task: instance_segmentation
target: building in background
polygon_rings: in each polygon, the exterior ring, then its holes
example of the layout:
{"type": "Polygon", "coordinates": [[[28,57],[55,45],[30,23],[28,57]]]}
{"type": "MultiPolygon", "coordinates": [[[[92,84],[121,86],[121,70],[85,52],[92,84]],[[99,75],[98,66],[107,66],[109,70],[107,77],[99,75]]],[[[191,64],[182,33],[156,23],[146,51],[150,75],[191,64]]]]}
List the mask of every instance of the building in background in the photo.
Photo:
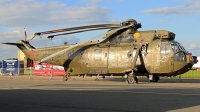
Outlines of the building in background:
{"type": "Polygon", "coordinates": [[[24,63],[23,69],[24,68],[33,68],[34,67],[33,62],[34,61],[26,57],[22,51],[20,50],[18,50],[18,59],[19,61],[23,61],[24,63]]]}

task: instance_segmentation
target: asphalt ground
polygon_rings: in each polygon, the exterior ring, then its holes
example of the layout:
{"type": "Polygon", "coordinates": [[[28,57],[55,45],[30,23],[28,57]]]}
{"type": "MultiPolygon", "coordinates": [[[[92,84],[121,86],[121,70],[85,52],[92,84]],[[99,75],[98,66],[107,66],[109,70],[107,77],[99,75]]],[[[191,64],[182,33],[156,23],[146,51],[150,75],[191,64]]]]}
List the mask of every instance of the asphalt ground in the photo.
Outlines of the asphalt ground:
{"type": "Polygon", "coordinates": [[[178,79],[163,79],[156,83],[152,83],[147,80],[149,79],[139,79],[139,84],[128,84],[123,80],[119,78],[112,78],[100,79],[100,81],[94,81],[94,78],[72,78],[67,81],[62,81],[62,77],[54,77],[53,76],[51,80],[50,77],[38,76],[33,76],[32,80],[29,79],[29,76],[0,76],[0,112],[167,112],[200,112],[200,79],[183,79],[182,81],[178,79]]]}

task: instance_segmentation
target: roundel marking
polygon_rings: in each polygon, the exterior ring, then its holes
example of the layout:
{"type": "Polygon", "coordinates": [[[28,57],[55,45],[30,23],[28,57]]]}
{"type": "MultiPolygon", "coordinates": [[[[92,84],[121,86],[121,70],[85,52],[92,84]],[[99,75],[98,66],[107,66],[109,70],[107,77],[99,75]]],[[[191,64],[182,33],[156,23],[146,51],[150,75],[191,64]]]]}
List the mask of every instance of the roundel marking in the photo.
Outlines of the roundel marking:
{"type": "Polygon", "coordinates": [[[133,35],[135,37],[133,38],[137,38],[140,37],[140,33],[138,32],[137,32],[133,35]]]}

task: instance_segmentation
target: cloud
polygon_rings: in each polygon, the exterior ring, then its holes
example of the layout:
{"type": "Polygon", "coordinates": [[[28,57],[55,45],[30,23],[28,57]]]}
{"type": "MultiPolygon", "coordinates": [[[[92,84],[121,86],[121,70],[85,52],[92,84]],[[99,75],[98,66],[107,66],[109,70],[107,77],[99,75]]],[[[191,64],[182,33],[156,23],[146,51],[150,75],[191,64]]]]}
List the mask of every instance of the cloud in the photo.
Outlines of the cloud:
{"type": "Polygon", "coordinates": [[[200,42],[196,41],[195,42],[190,40],[185,39],[187,40],[181,40],[179,41],[184,48],[188,51],[195,50],[200,50],[200,46],[198,46],[198,43],[200,42]]]}
{"type": "Polygon", "coordinates": [[[200,56],[200,52],[199,54],[200,50],[200,46],[198,46],[199,43],[197,41],[196,43],[192,43],[187,45],[186,50],[188,50],[191,54],[192,52],[192,55],[196,56],[200,56]]]}
{"type": "Polygon", "coordinates": [[[0,53],[0,61],[5,60],[3,59],[13,58],[17,58],[17,54],[18,48],[16,47],[12,47],[5,45],[1,45],[0,51],[2,52],[3,50],[3,53],[0,53]]]}
{"type": "Polygon", "coordinates": [[[15,41],[20,39],[21,37],[21,39],[24,38],[24,34],[21,30],[17,29],[10,29],[6,32],[4,32],[0,33],[1,41],[1,42],[5,42],[7,40],[13,41],[14,40],[15,41]]]}
{"type": "Polygon", "coordinates": [[[199,56],[200,55],[199,51],[200,53],[200,46],[197,45],[199,45],[199,41],[195,40],[196,41],[189,39],[183,39],[185,40],[182,39],[178,41],[181,43],[181,44],[188,52],[193,54],[194,55],[199,56]]]}
{"type": "Polygon", "coordinates": [[[62,24],[60,23],[75,24],[92,23],[103,22],[103,23],[105,22],[109,22],[109,16],[108,18],[107,13],[111,12],[112,11],[106,8],[96,6],[92,5],[85,7],[75,7],[77,6],[67,8],[66,10],[58,12],[52,12],[52,16],[50,18],[51,21],[58,21],[55,23],[62,24]],[[58,15],[60,16],[57,16],[58,15]]]}
{"type": "Polygon", "coordinates": [[[116,2],[124,2],[125,0],[79,0],[80,3],[93,4],[93,5],[96,4],[94,5],[104,2],[111,2],[112,4],[113,1],[116,2]]]}
{"type": "Polygon", "coordinates": [[[47,37],[43,38],[35,37],[31,42],[30,40],[30,44],[37,48],[45,47],[50,46],[55,46],[64,45],[64,42],[68,42],[68,44],[72,44],[80,42],[80,39],[75,37],[76,36],[71,35],[67,35],[63,37],[55,37],[51,40],[46,38],[47,37]]]}
{"type": "Polygon", "coordinates": [[[189,15],[200,14],[200,1],[195,1],[197,2],[190,2],[183,6],[169,7],[160,8],[154,9],[144,10],[140,12],[149,14],[164,15],[189,15]]]}
{"type": "MultiPolygon", "coordinates": [[[[17,0],[13,2],[11,2],[5,1],[0,4],[0,25],[3,26],[13,26],[11,27],[28,26],[54,25],[71,24],[83,24],[92,23],[109,22],[109,18],[108,14],[112,12],[112,10],[104,7],[100,7],[95,5],[89,5],[80,7],[76,6],[68,6],[67,7],[65,3],[57,2],[40,2],[36,0],[25,0],[27,1],[21,0],[17,0]]],[[[102,0],[96,0],[96,2],[100,2],[102,0]]]]}
{"type": "MultiPolygon", "coordinates": [[[[0,37],[1,44],[0,51],[0,61],[4,59],[13,58],[17,58],[17,52],[19,49],[15,46],[7,45],[1,43],[3,43],[8,42],[12,42],[16,43],[19,40],[24,40],[24,33],[23,28],[13,28],[11,29],[10,29],[6,32],[4,32],[0,33],[0,37]],[[23,30],[18,30],[21,29],[23,30]]],[[[81,40],[72,35],[68,35],[62,38],[56,37],[52,40],[50,40],[45,37],[46,38],[35,37],[31,42],[30,40],[30,44],[37,48],[52,46],[64,45],[64,42],[68,42],[69,44],[73,44],[77,42],[81,42],[79,41],[81,40]]],[[[29,31],[30,34],[32,34],[34,33],[29,31]]],[[[28,37],[30,37],[29,35],[28,37]]]]}
{"type": "Polygon", "coordinates": [[[196,43],[192,43],[188,46],[187,47],[188,50],[192,50],[196,48],[197,48],[197,47],[196,43]]]}
{"type": "Polygon", "coordinates": [[[17,58],[17,52],[19,49],[17,47],[3,44],[2,43],[9,42],[17,42],[17,40],[24,39],[24,36],[23,29],[21,30],[18,29],[20,28],[12,28],[7,31],[5,32],[0,32],[0,43],[1,41],[0,45],[1,44],[0,51],[1,52],[0,55],[0,61],[4,59],[13,58],[17,58]]]}
{"type": "MultiPolygon", "coordinates": [[[[0,27],[4,32],[0,31],[0,42],[17,42],[17,40],[24,39],[24,33],[23,28],[26,27],[28,31],[28,37],[30,37],[37,31],[33,31],[36,29],[40,31],[44,31],[48,26],[48,30],[59,28],[63,28],[62,26],[70,26],[84,24],[110,23],[111,22],[116,21],[108,16],[112,11],[111,9],[95,5],[103,0],[93,0],[87,2],[93,2],[92,4],[88,4],[85,6],[68,6],[67,3],[61,2],[51,2],[53,1],[44,2],[36,0],[0,0],[0,27]]],[[[35,37],[30,43],[34,46],[38,47],[53,46],[62,45],[66,42],[70,43],[68,44],[79,42],[81,40],[72,35],[68,35],[63,38],[55,38],[51,41],[45,38],[41,38],[35,37]]],[[[0,53],[0,60],[13,57],[17,57],[16,53],[17,53],[18,48],[14,46],[5,45],[1,44],[0,51],[5,53],[0,53]]],[[[86,2],[88,0],[82,0],[86,2]]]]}
{"type": "Polygon", "coordinates": [[[79,0],[80,4],[81,3],[93,4],[97,4],[103,2],[105,0],[79,0]]]}
{"type": "Polygon", "coordinates": [[[12,0],[0,0],[0,4],[7,2],[10,2],[12,0]]]}

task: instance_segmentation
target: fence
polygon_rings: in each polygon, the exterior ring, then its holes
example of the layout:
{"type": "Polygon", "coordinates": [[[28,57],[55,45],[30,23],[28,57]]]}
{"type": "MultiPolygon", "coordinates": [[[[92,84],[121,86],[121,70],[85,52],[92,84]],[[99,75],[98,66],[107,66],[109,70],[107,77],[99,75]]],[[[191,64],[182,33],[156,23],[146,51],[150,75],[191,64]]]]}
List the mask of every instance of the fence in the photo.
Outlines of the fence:
{"type": "MultiPolygon", "coordinates": [[[[187,72],[183,74],[175,76],[170,77],[171,78],[180,79],[178,78],[187,79],[200,79],[200,70],[192,70],[194,69],[190,70],[187,72]]],[[[168,78],[170,78],[166,76],[165,76],[159,78],[163,79],[168,78]]],[[[138,78],[146,78],[146,76],[138,76],[138,78]]]]}
{"type": "Polygon", "coordinates": [[[189,71],[183,74],[176,76],[175,77],[175,78],[179,78],[192,79],[200,79],[200,71],[198,70],[189,70],[189,71]]]}

